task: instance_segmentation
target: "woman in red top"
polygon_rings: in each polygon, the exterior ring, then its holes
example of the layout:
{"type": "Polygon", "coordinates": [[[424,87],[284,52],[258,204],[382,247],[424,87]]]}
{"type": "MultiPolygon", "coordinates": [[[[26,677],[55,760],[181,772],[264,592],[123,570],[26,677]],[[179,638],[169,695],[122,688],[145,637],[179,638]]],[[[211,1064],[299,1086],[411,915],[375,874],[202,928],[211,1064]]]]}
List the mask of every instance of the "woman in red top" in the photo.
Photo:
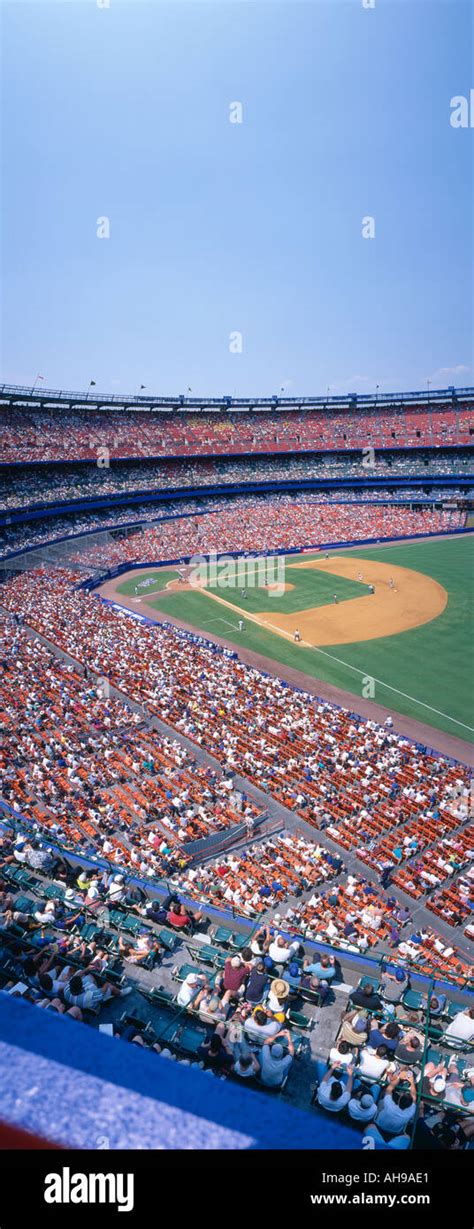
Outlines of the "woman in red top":
{"type": "Polygon", "coordinates": [[[194,925],[197,925],[202,919],[202,913],[191,914],[187,913],[184,907],[181,903],[175,903],[173,902],[165,918],[171,927],[188,931],[192,930],[194,925]]]}

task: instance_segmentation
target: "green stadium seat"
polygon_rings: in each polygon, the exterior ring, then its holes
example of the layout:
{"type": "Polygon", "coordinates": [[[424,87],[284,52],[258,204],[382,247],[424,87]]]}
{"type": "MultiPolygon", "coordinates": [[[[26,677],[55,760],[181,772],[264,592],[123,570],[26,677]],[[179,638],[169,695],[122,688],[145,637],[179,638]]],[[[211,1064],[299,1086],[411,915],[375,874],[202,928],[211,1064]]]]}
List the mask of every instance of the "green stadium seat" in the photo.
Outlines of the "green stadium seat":
{"type": "Polygon", "coordinates": [[[414,1011],[420,1011],[425,1005],[425,1000],[423,995],[418,991],[409,988],[404,994],[402,998],[402,1004],[406,1009],[414,1011]]]}
{"type": "Polygon", "coordinates": [[[49,900],[58,900],[56,899],[64,900],[65,890],[63,886],[58,884],[50,884],[47,888],[42,891],[42,895],[49,900]]]}
{"type": "Polygon", "coordinates": [[[158,934],[158,939],[160,943],[165,949],[167,951],[172,953],[175,952],[180,945],[181,941],[175,933],[164,929],[161,929],[158,934]]]}
{"type": "Polygon", "coordinates": [[[186,1023],[180,1032],[174,1043],[179,1052],[191,1056],[196,1056],[200,1046],[207,1035],[207,1031],[205,1027],[200,1028],[192,1023],[186,1023]]]}
{"type": "Polygon", "coordinates": [[[376,993],[379,991],[381,984],[380,979],[369,975],[364,975],[359,981],[357,988],[363,988],[367,985],[371,985],[376,993]]]}
{"type": "Polygon", "coordinates": [[[176,997],[173,992],[159,987],[153,987],[147,995],[152,1003],[160,1004],[164,1006],[176,1006],[176,997]]]}
{"type": "Polygon", "coordinates": [[[211,934],[214,942],[221,946],[229,946],[233,938],[232,931],[228,928],[221,926],[211,930],[211,934]]]}
{"type": "Polygon", "coordinates": [[[229,941],[229,946],[233,949],[238,952],[249,945],[251,941],[251,935],[237,933],[233,935],[229,941]]]}
{"type": "Polygon", "coordinates": [[[14,911],[25,913],[32,913],[33,910],[40,907],[40,901],[34,901],[30,898],[26,896],[21,895],[17,897],[14,903],[14,911]]]}
{"type": "Polygon", "coordinates": [[[289,1024],[298,1029],[303,1030],[309,1030],[313,1024],[313,1020],[309,1017],[300,1012],[290,1009],[288,1015],[288,1020],[289,1024]]]}

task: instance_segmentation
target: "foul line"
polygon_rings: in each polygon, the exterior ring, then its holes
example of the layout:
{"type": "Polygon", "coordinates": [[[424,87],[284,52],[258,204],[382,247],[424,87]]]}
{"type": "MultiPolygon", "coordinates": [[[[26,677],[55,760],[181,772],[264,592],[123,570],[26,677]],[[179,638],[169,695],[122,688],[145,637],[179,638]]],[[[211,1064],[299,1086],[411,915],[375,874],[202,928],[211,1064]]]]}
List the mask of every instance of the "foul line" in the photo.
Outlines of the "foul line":
{"type": "Polygon", "coordinates": [[[222,617],[218,617],[211,620],[206,621],[202,626],[207,626],[212,623],[221,622],[239,632],[238,626],[233,624],[227,620],[222,617]]]}
{"type": "MultiPolygon", "coordinates": [[[[417,705],[422,707],[452,723],[474,733],[474,728],[463,722],[441,711],[387,683],[372,676],[369,671],[364,671],[314,645],[303,640],[299,642],[302,647],[307,647],[340,664],[364,677],[370,678],[380,686],[385,688],[417,705]]],[[[245,612],[247,619],[262,627],[266,627],[289,640],[293,640],[291,633],[287,632],[273,624],[268,620],[263,619],[257,615],[249,612],[245,612]]],[[[238,609],[231,603],[204,590],[210,597],[232,609],[238,609]]],[[[218,621],[227,622],[223,620],[212,620],[212,622],[218,621]]]]}
{"type": "Polygon", "coordinates": [[[356,672],[364,677],[370,678],[376,683],[411,701],[448,720],[474,733],[474,728],[427,704],[382,681],[373,676],[367,671],[363,671],[344,661],[316,646],[310,645],[304,642],[305,646],[310,648],[356,672]]]}

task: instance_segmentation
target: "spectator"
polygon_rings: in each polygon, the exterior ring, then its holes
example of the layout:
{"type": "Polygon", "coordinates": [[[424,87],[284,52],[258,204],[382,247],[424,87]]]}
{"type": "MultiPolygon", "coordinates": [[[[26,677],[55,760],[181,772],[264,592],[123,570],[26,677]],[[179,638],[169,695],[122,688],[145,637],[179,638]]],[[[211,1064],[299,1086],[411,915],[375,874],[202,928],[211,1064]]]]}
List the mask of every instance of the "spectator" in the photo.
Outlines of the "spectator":
{"type": "Polygon", "coordinates": [[[375,1117],[377,1113],[377,1104],[372,1095],[363,1088],[359,1087],[354,1090],[348,1104],[348,1112],[351,1118],[355,1121],[365,1123],[371,1122],[375,1117]]]}
{"type": "Polygon", "coordinates": [[[339,1113],[348,1105],[351,1098],[353,1083],[353,1068],[349,1066],[343,1074],[338,1068],[330,1067],[319,1084],[317,1095],[318,1105],[332,1113],[339,1113]]]}
{"type": "Polygon", "coordinates": [[[200,990],[208,990],[209,983],[207,978],[203,975],[197,974],[192,970],[185,978],[181,986],[177,996],[177,1001],[180,1007],[188,1007],[194,1004],[200,990]]]}
{"type": "Polygon", "coordinates": [[[278,1042],[273,1042],[268,1038],[263,1044],[260,1057],[262,1083],[269,1087],[278,1087],[282,1085],[292,1064],[295,1051],[290,1032],[286,1032],[279,1035],[286,1036],[288,1044],[288,1052],[285,1056],[283,1046],[278,1042]]]}
{"type": "Polygon", "coordinates": [[[474,1008],[466,1008],[461,1010],[456,1014],[447,1027],[444,1034],[445,1038],[451,1041],[461,1042],[465,1041],[470,1042],[474,1039],[474,1008]]]}
{"type": "Polygon", "coordinates": [[[412,1073],[408,1070],[403,1070],[391,1078],[377,1114],[377,1125],[380,1130],[394,1135],[402,1133],[415,1116],[416,1104],[416,1089],[412,1073]]]}
{"type": "Polygon", "coordinates": [[[356,1006],[360,1007],[370,1011],[380,1011],[382,1008],[382,1001],[380,997],[376,992],[372,983],[367,982],[362,986],[357,987],[350,995],[351,1002],[356,1006]]]}
{"type": "Polygon", "coordinates": [[[408,978],[406,973],[402,968],[397,968],[393,974],[388,970],[382,975],[381,982],[381,992],[385,1001],[392,1003],[396,1003],[400,1002],[408,986],[408,978]]]}

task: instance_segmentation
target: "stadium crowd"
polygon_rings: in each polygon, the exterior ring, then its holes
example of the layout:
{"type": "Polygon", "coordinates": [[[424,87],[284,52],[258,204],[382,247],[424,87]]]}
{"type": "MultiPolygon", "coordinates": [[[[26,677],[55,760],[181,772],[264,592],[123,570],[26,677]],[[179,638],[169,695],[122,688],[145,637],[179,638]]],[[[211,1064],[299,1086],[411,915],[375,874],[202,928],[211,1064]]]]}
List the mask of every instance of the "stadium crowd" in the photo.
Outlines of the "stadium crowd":
{"type": "MultiPolygon", "coordinates": [[[[434,532],[460,528],[464,520],[464,513],[454,508],[441,511],[427,504],[419,511],[413,509],[408,520],[403,514],[408,509],[389,501],[389,492],[377,491],[377,498],[360,503],[360,492],[344,492],[344,503],[339,502],[335,492],[279,496],[256,496],[233,500],[172,502],[168,504],[157,502],[55,516],[16,524],[7,523],[0,527],[0,558],[86,533],[114,533],[122,526],[129,526],[137,535],[147,523],[157,522],[155,536],[149,542],[156,552],[161,525],[170,516],[184,519],[174,524],[174,538],[170,539],[170,547],[180,555],[187,552],[186,536],[189,532],[189,525],[184,517],[195,514],[197,526],[204,524],[197,519],[212,512],[222,524],[229,542],[228,526],[244,512],[248,524],[258,510],[258,520],[266,522],[282,508],[293,508],[291,523],[300,535],[305,535],[320,526],[320,541],[322,533],[334,540],[339,530],[356,535],[360,509],[367,534],[388,533],[392,525],[399,532],[434,532]],[[328,507],[327,514],[319,521],[318,508],[328,507]]],[[[426,498],[423,492],[414,490],[404,492],[404,499],[426,498]]],[[[284,546],[295,541],[294,532],[283,539],[284,546]]],[[[231,543],[221,549],[235,549],[235,526],[231,543]]],[[[455,497],[456,491],[446,491],[445,495],[450,501],[455,497]]],[[[115,553],[113,562],[121,562],[119,556],[115,553]]],[[[204,545],[204,549],[215,549],[215,545],[204,545]]],[[[437,491],[436,498],[441,500],[443,493],[437,491]]]]}
{"type": "Polygon", "coordinates": [[[100,449],[107,448],[111,457],[190,456],[201,453],[239,453],[291,451],[301,448],[323,450],[353,448],[463,445],[470,442],[469,433],[473,425],[471,404],[460,402],[455,409],[448,397],[445,404],[428,406],[394,406],[374,405],[372,409],[309,410],[250,412],[192,412],[174,413],[87,409],[72,410],[64,408],[48,411],[31,406],[0,409],[4,460],[13,462],[94,459],[100,449]]]}
{"type": "Polygon", "coordinates": [[[110,696],[106,683],[85,678],[82,671],[53,656],[44,645],[29,638],[22,628],[4,618],[1,633],[1,653],[2,747],[0,754],[3,800],[76,850],[104,853],[120,867],[135,868],[140,874],[155,878],[171,874],[190,860],[182,847],[213,831],[218,832],[256,816],[257,808],[232,788],[231,776],[197,764],[181,744],[144,727],[141,717],[110,696]]]}
{"type": "Polygon", "coordinates": [[[413,511],[396,505],[354,504],[320,504],[308,496],[279,495],[242,498],[230,501],[205,517],[161,522],[132,534],[124,541],[93,544],[71,556],[72,560],[94,567],[103,566],[109,567],[124,562],[171,560],[214,551],[221,554],[230,551],[265,552],[340,542],[455,531],[464,524],[464,514],[456,509],[439,511],[428,507],[413,511]]]}
{"type": "Polygon", "coordinates": [[[444,1148],[465,1147],[472,1137],[474,1010],[444,994],[423,995],[412,989],[407,971],[388,961],[380,967],[380,977],[364,976],[359,979],[334,955],[318,951],[306,940],[288,938],[275,915],[248,933],[212,924],[204,911],[191,912],[174,891],[152,899],[110,894],[117,877],[78,866],[18,834],[13,826],[0,835],[0,928],[2,936],[0,987],[4,993],[20,996],[41,1009],[104,1029],[124,1041],[168,1059],[200,1067],[204,1072],[313,1106],[316,1113],[342,1116],[360,1133],[361,1145],[405,1149],[411,1144],[444,1148]]]}
{"type": "MultiPolygon", "coordinates": [[[[239,772],[334,840],[358,852],[391,835],[411,842],[405,856],[407,878],[417,875],[421,845],[413,834],[413,821],[441,827],[435,859],[445,859],[445,833],[449,833],[458,867],[464,869],[472,855],[472,843],[465,828],[469,815],[469,770],[432,754],[395,734],[266,676],[196,638],[184,639],[173,628],[147,627],[99,602],[96,597],[71,588],[71,575],[63,570],[44,568],[12,578],[2,586],[2,604],[19,618],[99,676],[101,688],[113,686],[194,742],[211,752],[222,764],[226,779],[239,772]]],[[[123,777],[113,778],[101,768],[89,787],[96,791],[99,784],[115,791],[107,799],[112,808],[120,807],[123,777]]],[[[145,777],[145,785],[136,783],[132,812],[147,818],[147,801],[156,804],[157,784],[153,792],[145,777]]],[[[383,861],[374,860],[384,886],[402,872],[396,854],[390,858],[385,850],[383,861]]],[[[12,729],[16,731],[22,704],[35,706],[45,702],[34,694],[31,683],[20,687],[12,729]]],[[[23,765],[10,784],[11,795],[21,807],[24,786],[31,789],[29,769],[23,765]]],[[[440,955],[449,962],[454,976],[464,969],[455,951],[444,942],[440,955]]],[[[255,885],[238,876],[238,891],[246,908],[255,885]]],[[[37,656],[29,641],[21,649],[29,657],[33,678],[37,656]]],[[[13,654],[12,675],[8,677],[6,700],[13,694],[17,655],[13,654]]],[[[421,940],[424,963],[431,961],[429,935],[421,940]]],[[[57,783],[46,785],[46,803],[51,786],[56,807],[57,783]]],[[[5,634],[19,636],[21,630],[12,625],[5,634]]],[[[71,810],[78,816],[81,809],[68,799],[71,810]]],[[[131,810],[127,784],[125,808],[131,810]]],[[[250,879],[258,873],[258,866],[251,867],[250,879]]],[[[175,816],[174,836],[181,825],[175,816]]],[[[114,770],[120,774],[120,758],[114,770]]]]}
{"type": "Polygon", "coordinates": [[[21,489],[18,484],[18,476],[14,466],[0,470],[0,509],[14,509],[46,505],[67,500],[93,499],[115,494],[168,490],[191,486],[317,479],[347,480],[372,477],[383,478],[419,476],[434,477],[470,474],[472,470],[472,450],[467,447],[463,449],[411,450],[398,451],[382,450],[372,455],[342,453],[331,455],[305,456],[278,458],[189,459],[185,462],[168,461],[156,462],[115,462],[106,466],[102,464],[50,466],[22,470],[21,489]]]}

